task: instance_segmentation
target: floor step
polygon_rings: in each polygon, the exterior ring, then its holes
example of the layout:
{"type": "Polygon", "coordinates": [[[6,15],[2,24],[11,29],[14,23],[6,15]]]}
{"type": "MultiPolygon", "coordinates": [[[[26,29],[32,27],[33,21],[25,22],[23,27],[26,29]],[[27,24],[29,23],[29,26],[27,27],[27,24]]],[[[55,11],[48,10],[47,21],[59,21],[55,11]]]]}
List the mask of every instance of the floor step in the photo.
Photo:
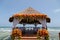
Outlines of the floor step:
{"type": "Polygon", "coordinates": [[[37,40],[37,37],[22,37],[21,40],[37,40]]]}
{"type": "Polygon", "coordinates": [[[22,37],[21,40],[45,40],[41,38],[39,39],[36,38],[38,37],[22,37]]]}

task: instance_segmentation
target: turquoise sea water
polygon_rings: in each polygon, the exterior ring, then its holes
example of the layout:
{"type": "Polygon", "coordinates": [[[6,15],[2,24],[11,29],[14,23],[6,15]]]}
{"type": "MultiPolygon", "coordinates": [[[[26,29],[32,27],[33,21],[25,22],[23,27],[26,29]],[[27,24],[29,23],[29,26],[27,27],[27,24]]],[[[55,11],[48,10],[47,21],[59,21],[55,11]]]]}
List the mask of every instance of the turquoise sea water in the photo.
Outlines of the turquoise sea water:
{"type": "MultiPolygon", "coordinates": [[[[0,27],[0,40],[11,40],[10,37],[10,36],[12,29],[11,27],[7,27],[3,26],[4,27],[0,27]]],[[[49,34],[50,36],[50,40],[59,40],[59,38],[58,34],[60,31],[60,27],[48,27],[49,34]]]]}

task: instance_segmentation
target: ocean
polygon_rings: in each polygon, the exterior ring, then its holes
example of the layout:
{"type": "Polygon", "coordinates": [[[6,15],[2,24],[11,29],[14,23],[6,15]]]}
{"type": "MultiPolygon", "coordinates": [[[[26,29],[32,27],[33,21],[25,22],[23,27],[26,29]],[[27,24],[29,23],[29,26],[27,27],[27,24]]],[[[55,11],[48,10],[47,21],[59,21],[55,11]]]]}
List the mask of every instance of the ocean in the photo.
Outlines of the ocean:
{"type": "MultiPolygon", "coordinates": [[[[11,30],[12,32],[12,27],[8,27],[2,26],[4,27],[0,27],[0,40],[11,40],[10,38],[11,30]]],[[[59,37],[60,27],[48,27],[49,35],[50,36],[49,39],[52,40],[59,40],[59,37]]]]}

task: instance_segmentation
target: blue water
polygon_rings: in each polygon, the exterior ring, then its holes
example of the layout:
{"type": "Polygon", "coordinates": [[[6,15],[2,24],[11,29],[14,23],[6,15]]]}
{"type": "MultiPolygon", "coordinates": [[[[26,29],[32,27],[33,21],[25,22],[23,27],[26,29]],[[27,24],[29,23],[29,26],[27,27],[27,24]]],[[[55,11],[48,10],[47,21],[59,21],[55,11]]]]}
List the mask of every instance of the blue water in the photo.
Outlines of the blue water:
{"type": "MultiPolygon", "coordinates": [[[[12,27],[8,26],[0,26],[0,40],[5,40],[7,38],[9,40],[9,37],[11,33],[12,29],[12,27]]],[[[59,38],[58,34],[60,31],[60,27],[48,27],[48,29],[50,37],[51,40],[59,40],[59,38]]]]}

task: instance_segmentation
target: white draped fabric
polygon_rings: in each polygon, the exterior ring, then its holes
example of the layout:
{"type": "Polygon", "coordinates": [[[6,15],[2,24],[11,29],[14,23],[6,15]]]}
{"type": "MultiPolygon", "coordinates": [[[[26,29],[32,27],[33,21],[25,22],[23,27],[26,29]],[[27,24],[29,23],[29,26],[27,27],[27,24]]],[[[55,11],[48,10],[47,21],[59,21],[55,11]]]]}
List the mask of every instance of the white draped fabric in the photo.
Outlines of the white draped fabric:
{"type": "Polygon", "coordinates": [[[16,27],[17,23],[18,25],[19,23],[22,19],[19,20],[19,19],[14,18],[13,23],[13,27],[16,27]]]}
{"type": "Polygon", "coordinates": [[[42,27],[46,27],[46,23],[47,25],[46,20],[47,19],[38,19],[39,21],[42,25],[42,27]]]}
{"type": "Polygon", "coordinates": [[[15,26],[20,22],[15,18],[14,17],[13,23],[13,27],[17,27],[15,26]]]}

